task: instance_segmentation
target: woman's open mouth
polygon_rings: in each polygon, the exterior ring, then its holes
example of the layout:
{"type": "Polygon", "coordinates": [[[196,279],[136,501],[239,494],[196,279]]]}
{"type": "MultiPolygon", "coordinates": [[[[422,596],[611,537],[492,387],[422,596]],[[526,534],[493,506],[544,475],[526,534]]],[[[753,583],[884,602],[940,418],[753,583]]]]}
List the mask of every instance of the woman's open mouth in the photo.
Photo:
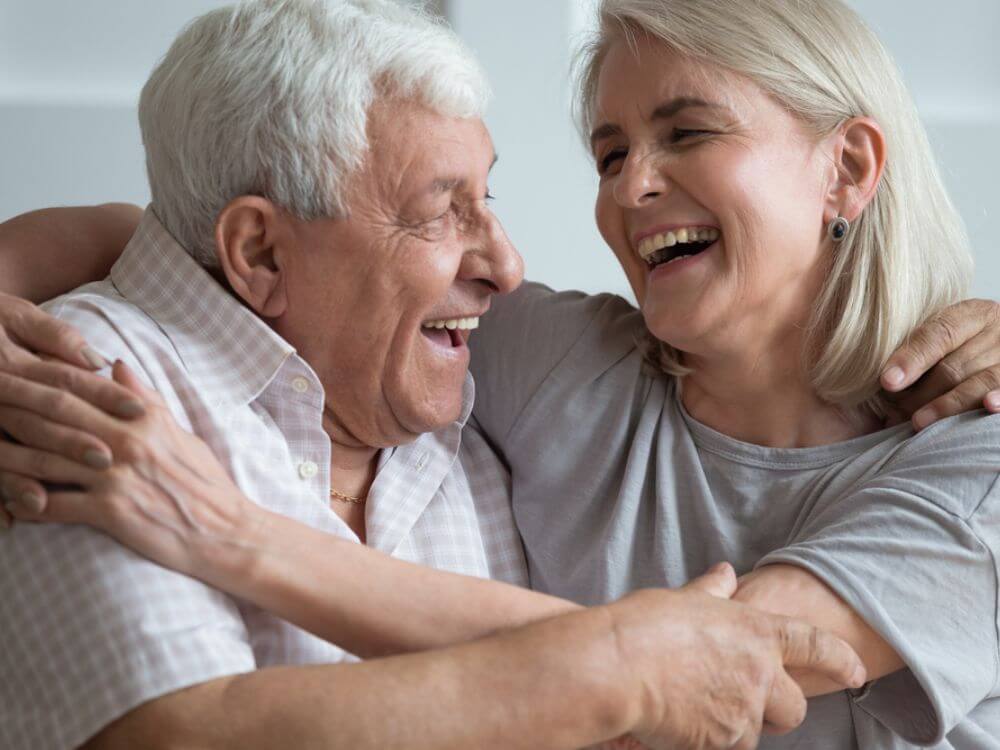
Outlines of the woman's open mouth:
{"type": "Polygon", "coordinates": [[[700,254],[714,244],[720,237],[720,231],[712,227],[691,227],[657,234],[645,238],[639,243],[638,252],[651,271],[660,266],[669,265],[700,254]]]}

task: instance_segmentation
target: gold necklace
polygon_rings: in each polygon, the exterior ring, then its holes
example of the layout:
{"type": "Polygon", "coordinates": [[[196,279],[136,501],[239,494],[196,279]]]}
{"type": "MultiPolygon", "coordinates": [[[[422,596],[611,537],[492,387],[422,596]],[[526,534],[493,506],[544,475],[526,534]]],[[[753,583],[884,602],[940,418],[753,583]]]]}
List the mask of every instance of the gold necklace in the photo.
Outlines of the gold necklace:
{"type": "Polygon", "coordinates": [[[340,502],[349,503],[359,505],[364,505],[367,498],[363,498],[358,496],[354,496],[344,493],[332,488],[330,490],[330,495],[331,499],[340,502]]]}

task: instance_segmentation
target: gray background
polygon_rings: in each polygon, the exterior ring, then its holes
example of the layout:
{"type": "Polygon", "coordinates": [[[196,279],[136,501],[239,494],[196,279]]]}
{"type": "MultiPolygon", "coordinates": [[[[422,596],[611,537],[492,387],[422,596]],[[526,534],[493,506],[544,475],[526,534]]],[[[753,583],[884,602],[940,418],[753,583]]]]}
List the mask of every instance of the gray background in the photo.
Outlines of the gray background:
{"type": "MultiPolygon", "coordinates": [[[[218,0],[34,0],[0,0],[0,219],[40,206],[123,200],[144,204],[148,198],[135,111],[138,92],[152,66],[187,20],[225,2],[218,0]]],[[[560,288],[628,292],[624,277],[592,225],[592,202],[596,183],[592,168],[570,122],[568,70],[571,54],[591,19],[592,0],[439,0],[438,5],[482,60],[493,83],[495,98],[488,117],[500,157],[492,184],[497,211],[526,260],[529,276],[560,288]]],[[[977,256],[975,294],[1000,298],[1000,241],[988,229],[1000,203],[1000,46],[994,42],[1000,30],[1000,3],[995,0],[952,0],[946,6],[930,0],[851,0],[854,5],[878,31],[904,71],[926,123],[953,196],[966,221],[977,256]]]]}

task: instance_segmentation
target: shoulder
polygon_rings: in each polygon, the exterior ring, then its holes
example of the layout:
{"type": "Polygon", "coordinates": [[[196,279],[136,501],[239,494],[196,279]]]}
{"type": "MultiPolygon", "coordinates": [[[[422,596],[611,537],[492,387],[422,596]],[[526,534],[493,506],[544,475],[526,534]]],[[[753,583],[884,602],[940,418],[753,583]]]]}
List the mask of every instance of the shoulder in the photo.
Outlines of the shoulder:
{"type": "Polygon", "coordinates": [[[985,498],[993,494],[1000,474],[1000,417],[980,410],[941,420],[902,442],[876,476],[873,482],[922,496],[955,516],[967,518],[976,513],[985,498]]]}

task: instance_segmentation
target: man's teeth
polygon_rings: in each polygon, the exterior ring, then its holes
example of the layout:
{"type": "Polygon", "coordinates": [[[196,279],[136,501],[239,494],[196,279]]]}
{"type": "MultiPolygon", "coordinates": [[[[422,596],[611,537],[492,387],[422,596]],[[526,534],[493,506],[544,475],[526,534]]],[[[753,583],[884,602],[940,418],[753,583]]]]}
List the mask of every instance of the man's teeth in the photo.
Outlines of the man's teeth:
{"type": "Polygon", "coordinates": [[[695,242],[714,242],[720,237],[719,229],[712,228],[690,227],[658,234],[644,238],[639,244],[638,249],[639,255],[647,261],[654,252],[680,244],[695,242]]]}
{"type": "Polygon", "coordinates": [[[423,328],[443,329],[454,330],[469,330],[478,328],[479,324],[479,317],[470,317],[466,318],[446,319],[426,322],[422,324],[423,328]]]}

